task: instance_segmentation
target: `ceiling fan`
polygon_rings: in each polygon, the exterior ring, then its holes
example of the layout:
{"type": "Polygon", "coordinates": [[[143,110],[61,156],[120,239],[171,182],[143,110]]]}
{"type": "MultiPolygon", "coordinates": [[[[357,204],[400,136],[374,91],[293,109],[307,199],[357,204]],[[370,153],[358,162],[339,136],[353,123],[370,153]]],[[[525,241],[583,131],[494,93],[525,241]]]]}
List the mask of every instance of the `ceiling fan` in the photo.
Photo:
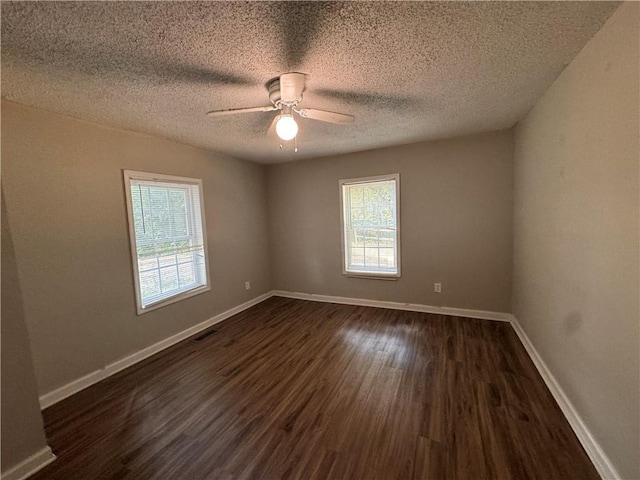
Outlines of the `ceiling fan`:
{"type": "Polygon", "coordinates": [[[211,111],[206,114],[211,117],[220,117],[240,113],[263,112],[280,111],[272,123],[271,131],[275,124],[275,131],[281,140],[288,141],[296,138],[298,127],[294,117],[294,113],[301,117],[316,120],[337,124],[346,124],[354,122],[354,116],[345,114],[310,108],[297,108],[302,101],[305,84],[305,75],[301,73],[286,73],[270,81],[267,85],[271,105],[257,107],[241,108],[211,111]]]}

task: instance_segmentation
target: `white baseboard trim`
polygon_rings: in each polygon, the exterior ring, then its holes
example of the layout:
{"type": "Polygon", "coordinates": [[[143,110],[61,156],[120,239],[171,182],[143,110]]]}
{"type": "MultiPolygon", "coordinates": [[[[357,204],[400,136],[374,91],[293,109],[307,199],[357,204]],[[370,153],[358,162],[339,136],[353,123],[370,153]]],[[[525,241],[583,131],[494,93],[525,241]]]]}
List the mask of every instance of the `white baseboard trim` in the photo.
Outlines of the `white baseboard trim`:
{"type": "Polygon", "coordinates": [[[321,302],[375,307],[399,310],[412,311],[479,319],[510,322],[512,316],[508,313],[486,311],[447,307],[442,307],[418,304],[374,300],[342,297],[276,290],[271,292],[272,296],[278,296],[295,299],[309,300],[321,302]]]}
{"type": "Polygon", "coordinates": [[[230,309],[174,335],[105,366],[103,369],[97,370],[45,394],[39,397],[41,409],[44,409],[92,385],[161,351],[220,322],[257,304],[271,297],[273,292],[267,292],[249,301],[230,309]]]}
{"type": "Polygon", "coordinates": [[[28,457],[24,460],[6,471],[0,474],[0,478],[3,480],[24,480],[55,460],[56,458],[49,446],[48,446],[28,457]]]}
{"type": "Polygon", "coordinates": [[[512,315],[511,322],[513,328],[553,396],[601,477],[605,480],[612,480],[621,478],[613,465],[580,416],[568,397],[549,369],[544,361],[535,348],[515,316],[512,315]]]}

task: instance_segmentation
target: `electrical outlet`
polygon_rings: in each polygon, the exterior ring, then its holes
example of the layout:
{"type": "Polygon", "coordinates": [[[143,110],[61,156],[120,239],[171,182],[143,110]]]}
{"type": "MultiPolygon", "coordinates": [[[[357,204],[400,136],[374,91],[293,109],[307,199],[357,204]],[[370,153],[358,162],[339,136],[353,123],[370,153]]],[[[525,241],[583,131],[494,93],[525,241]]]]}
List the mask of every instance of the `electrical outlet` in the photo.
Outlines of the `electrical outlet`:
{"type": "Polygon", "coordinates": [[[246,281],[245,284],[245,288],[246,290],[250,290],[251,286],[249,281],[246,281]]]}
{"type": "Polygon", "coordinates": [[[442,284],[440,283],[434,283],[434,292],[438,293],[442,293],[442,284]]]}

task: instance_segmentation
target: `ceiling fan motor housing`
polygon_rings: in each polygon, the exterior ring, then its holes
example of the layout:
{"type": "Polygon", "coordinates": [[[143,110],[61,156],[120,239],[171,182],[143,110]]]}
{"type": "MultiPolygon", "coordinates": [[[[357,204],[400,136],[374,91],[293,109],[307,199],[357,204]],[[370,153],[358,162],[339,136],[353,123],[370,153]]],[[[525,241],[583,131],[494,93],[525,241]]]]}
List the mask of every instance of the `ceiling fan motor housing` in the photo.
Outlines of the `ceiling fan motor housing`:
{"type": "Polygon", "coordinates": [[[298,73],[289,73],[281,75],[280,77],[274,79],[269,83],[268,88],[270,101],[277,106],[285,105],[286,106],[295,106],[302,101],[302,93],[304,89],[305,79],[304,74],[298,73]]]}

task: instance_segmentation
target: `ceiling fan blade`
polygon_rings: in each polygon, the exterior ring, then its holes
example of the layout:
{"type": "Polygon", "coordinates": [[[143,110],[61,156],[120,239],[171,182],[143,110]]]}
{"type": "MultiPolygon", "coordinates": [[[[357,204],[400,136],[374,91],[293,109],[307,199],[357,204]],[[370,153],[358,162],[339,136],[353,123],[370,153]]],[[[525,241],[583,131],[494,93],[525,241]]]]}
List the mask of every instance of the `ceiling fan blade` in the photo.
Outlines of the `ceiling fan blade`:
{"type": "Polygon", "coordinates": [[[340,124],[346,124],[353,123],[355,117],[351,115],[315,109],[304,108],[296,110],[298,114],[302,117],[331,123],[340,124]]]}
{"type": "Polygon", "coordinates": [[[305,84],[305,75],[300,73],[288,73],[280,75],[279,79],[280,94],[282,102],[298,102],[302,100],[302,94],[305,84]]]}
{"type": "Polygon", "coordinates": [[[279,108],[273,105],[267,105],[269,106],[257,107],[241,108],[220,110],[207,112],[206,116],[215,117],[219,117],[236,114],[242,113],[263,112],[267,112],[277,110],[279,108]]]}

